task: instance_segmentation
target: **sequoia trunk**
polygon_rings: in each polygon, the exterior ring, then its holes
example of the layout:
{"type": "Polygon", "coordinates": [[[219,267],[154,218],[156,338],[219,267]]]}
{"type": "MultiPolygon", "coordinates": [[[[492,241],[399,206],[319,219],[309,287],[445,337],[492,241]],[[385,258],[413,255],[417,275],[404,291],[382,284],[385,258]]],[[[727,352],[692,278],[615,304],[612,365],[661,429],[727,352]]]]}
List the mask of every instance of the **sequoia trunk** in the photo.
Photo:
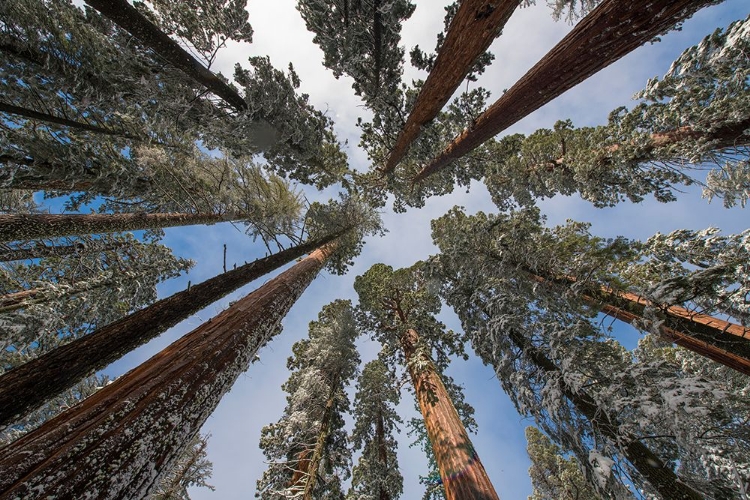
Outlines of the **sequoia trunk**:
{"type": "Polygon", "coordinates": [[[415,330],[409,329],[401,336],[401,345],[439,470],[447,500],[461,500],[465,499],[484,500],[495,500],[499,499],[458,415],[444,386],[430,359],[423,354],[417,354],[416,349],[419,337],[415,330]],[[414,356],[422,356],[417,361],[414,356]]]}
{"type": "Polygon", "coordinates": [[[153,304],[45,354],[0,376],[0,429],[24,416],[43,404],[50,398],[65,390],[92,373],[101,369],[180,322],[242,286],[335,239],[346,231],[342,231],[318,240],[299,245],[224,273],[153,304]]]}
{"type": "Polygon", "coordinates": [[[282,319],[320,270],[336,245],[332,243],[318,249],[294,266],[236,303],[223,312],[89,398],[6,447],[0,450],[0,497],[28,497],[41,491],[47,496],[78,498],[93,495],[103,498],[143,498],[164,472],[168,470],[238,377],[247,368],[258,350],[280,331],[282,319]]]}

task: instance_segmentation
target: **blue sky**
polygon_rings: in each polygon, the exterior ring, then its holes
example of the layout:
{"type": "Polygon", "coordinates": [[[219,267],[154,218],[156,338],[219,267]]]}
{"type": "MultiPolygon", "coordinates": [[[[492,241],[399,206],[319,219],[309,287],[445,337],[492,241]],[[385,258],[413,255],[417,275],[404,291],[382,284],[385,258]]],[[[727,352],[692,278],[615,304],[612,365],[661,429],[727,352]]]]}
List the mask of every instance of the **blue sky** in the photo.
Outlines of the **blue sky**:
{"type": "MultiPolygon", "coordinates": [[[[437,252],[430,239],[429,222],[457,204],[470,211],[496,211],[482,185],[473,185],[469,193],[461,189],[449,196],[431,199],[424,208],[397,215],[387,211],[382,215],[390,232],[383,238],[370,238],[351,271],[343,277],[320,274],[284,320],[284,331],[260,352],[260,359],[240,378],[202,430],[212,434],[208,456],[214,463],[214,493],[204,489],[192,491],[193,499],[244,499],[253,497],[255,483],[265,468],[258,444],[261,427],[281,417],[286,395],[279,388],[288,376],[285,365],[293,343],[307,335],[307,323],[316,317],[322,306],[337,298],[357,299],[352,287],[353,279],[378,261],[400,268],[437,252]]],[[[220,54],[214,69],[230,76],[235,62],[246,63],[247,57],[267,54],[278,69],[293,63],[302,81],[301,91],[309,94],[311,102],[334,119],[340,140],[348,140],[347,151],[352,168],[368,169],[366,154],[357,146],[359,131],[354,125],[358,116],[369,116],[344,76],[337,81],[322,65],[322,52],[315,46],[291,0],[251,0],[248,8],[255,33],[253,45],[232,44],[220,54]]],[[[610,111],[621,105],[632,106],[631,96],[652,77],[662,75],[680,52],[714,30],[748,15],[747,0],[732,0],[699,12],[681,31],[664,36],[659,43],[644,46],[547,105],[506,131],[529,133],[541,127],[551,127],[559,119],[571,118],[576,126],[604,124],[610,111]]],[[[464,387],[467,401],[475,407],[479,431],[471,438],[500,496],[509,499],[525,498],[531,491],[523,430],[529,423],[516,413],[491,371],[473,357],[468,362],[456,361],[448,372],[464,387]]],[[[576,197],[557,197],[539,202],[551,225],[562,223],[569,218],[591,222],[596,235],[641,238],[679,228],[721,227],[725,232],[738,232],[748,227],[745,210],[722,208],[720,199],[709,204],[700,197],[700,189],[686,188],[686,193],[667,206],[648,199],[641,204],[624,203],[610,209],[597,209],[576,197]]],[[[491,101],[518,79],[572,28],[564,22],[552,22],[549,9],[543,3],[517,11],[491,49],[497,58],[478,83],[492,92],[491,101]]],[[[167,229],[165,241],[178,255],[194,259],[198,263],[188,276],[162,284],[160,298],[213,276],[222,271],[222,245],[226,242],[228,267],[265,255],[265,247],[229,224],[167,229]]],[[[211,306],[105,370],[114,376],[124,373],[228,306],[229,302],[262,285],[266,277],[211,306]]],[[[442,29],[444,2],[421,0],[412,18],[404,25],[402,43],[408,49],[417,44],[424,49],[434,47],[436,33],[442,29]]],[[[398,458],[405,481],[404,498],[421,498],[422,491],[417,475],[426,473],[426,462],[418,449],[407,446],[410,441],[403,428],[398,458]]],[[[412,396],[405,390],[401,407],[404,421],[416,415],[412,396]]],[[[363,363],[375,356],[377,345],[362,340],[363,363]]],[[[317,193],[305,187],[309,201],[326,200],[333,192],[317,193]]],[[[444,311],[442,319],[455,331],[461,328],[450,311],[444,311]]],[[[426,74],[407,66],[405,79],[421,78],[426,74]]]]}

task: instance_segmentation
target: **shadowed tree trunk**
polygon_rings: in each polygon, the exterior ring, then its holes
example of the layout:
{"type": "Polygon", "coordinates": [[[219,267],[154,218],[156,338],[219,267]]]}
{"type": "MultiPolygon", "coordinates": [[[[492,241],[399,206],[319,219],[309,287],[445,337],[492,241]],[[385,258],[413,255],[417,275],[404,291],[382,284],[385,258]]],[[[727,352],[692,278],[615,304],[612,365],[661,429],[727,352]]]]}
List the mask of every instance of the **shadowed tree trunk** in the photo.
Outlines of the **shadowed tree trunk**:
{"type": "Polygon", "coordinates": [[[126,31],[130,33],[168,62],[224,100],[238,111],[245,111],[248,107],[246,102],[234,89],[211,72],[160,29],[139,12],[125,0],[86,0],[86,3],[126,31]]]}
{"type": "Polygon", "coordinates": [[[196,213],[121,213],[119,214],[0,214],[0,242],[31,240],[75,235],[120,232],[190,225],[211,224],[244,219],[241,215],[196,213]]]}
{"type": "Polygon", "coordinates": [[[94,242],[85,243],[81,242],[67,245],[47,245],[38,241],[31,246],[16,248],[7,248],[0,245],[0,262],[7,262],[30,259],[67,256],[79,253],[83,253],[100,252],[120,248],[127,244],[126,242],[115,242],[105,245],[99,245],[94,242]]]}
{"type": "MultiPolygon", "coordinates": [[[[559,377],[565,397],[590,421],[591,425],[609,439],[618,447],[625,457],[642,476],[658,491],[662,498],[669,500],[700,500],[705,497],[682,482],[670,468],[647,447],[640,440],[634,439],[624,442],[623,436],[618,433],[619,424],[615,417],[606,413],[588,394],[583,391],[574,392],[565,382],[563,377],[559,377]]],[[[533,346],[517,331],[511,330],[508,335],[512,342],[537,366],[544,371],[554,375],[560,371],[553,362],[533,346]]]]}
{"type": "Polygon", "coordinates": [[[520,2],[516,0],[503,0],[499,2],[490,2],[486,0],[464,0],[460,5],[451,23],[444,42],[429,74],[400,133],[384,167],[382,172],[391,172],[406,153],[411,143],[418,137],[421,127],[436,117],[469,72],[477,59],[490,45],[501,32],[504,26],[520,2]]]}
{"type": "Polygon", "coordinates": [[[343,230],[321,239],[303,244],[242,266],[212,278],[133,313],[90,334],[77,339],[25,364],[0,375],[0,429],[13,422],[20,419],[59,393],[74,385],[80,380],[101,369],[180,322],[242,286],[335,239],[347,230],[343,230]]]}
{"type": "Polygon", "coordinates": [[[460,134],[434,159],[413,178],[413,182],[421,181],[433,173],[445,167],[452,161],[463,156],[487,140],[496,135],[563,93],[655,37],[665,32],[701,8],[714,2],[710,0],[635,0],[627,2],[616,0],[605,0],[576,25],[573,30],[491,106],[475,120],[473,126],[460,134]]]}
{"type": "Polygon", "coordinates": [[[280,331],[283,317],[318,273],[335,247],[334,242],[316,250],[297,264],[236,303],[102,390],[8,446],[0,450],[0,497],[27,497],[42,490],[45,496],[80,498],[93,493],[100,498],[143,498],[175,461],[242,372],[246,370],[258,350],[280,331]]]}
{"type": "Polygon", "coordinates": [[[402,336],[400,341],[408,370],[410,374],[430,442],[436,459],[447,500],[473,499],[478,500],[498,500],[499,498],[472,444],[446,389],[428,356],[417,353],[416,349],[419,338],[416,330],[408,329],[402,336]]]}

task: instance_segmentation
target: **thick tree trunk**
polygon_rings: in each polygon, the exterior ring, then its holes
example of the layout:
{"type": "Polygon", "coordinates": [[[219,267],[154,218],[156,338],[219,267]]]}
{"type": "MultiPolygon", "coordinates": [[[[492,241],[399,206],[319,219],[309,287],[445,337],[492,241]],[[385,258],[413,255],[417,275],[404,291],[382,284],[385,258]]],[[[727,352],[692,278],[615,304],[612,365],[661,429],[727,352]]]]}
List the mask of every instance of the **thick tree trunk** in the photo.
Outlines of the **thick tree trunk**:
{"type": "Polygon", "coordinates": [[[520,2],[516,0],[503,0],[499,2],[490,2],[486,0],[464,0],[460,5],[450,25],[444,42],[429,74],[400,133],[384,167],[383,172],[393,171],[419,133],[422,126],[434,119],[456,90],[479,57],[501,33],[504,26],[520,2]]]}
{"type": "Polygon", "coordinates": [[[238,111],[245,111],[248,107],[246,102],[234,89],[211,72],[154,24],[141,14],[125,0],[86,0],[87,4],[91,6],[120,27],[130,33],[168,62],[224,100],[238,111]]]}
{"type": "MultiPolygon", "coordinates": [[[[635,468],[659,493],[666,500],[701,500],[705,497],[698,493],[680,481],[674,472],[659,458],[639,440],[634,439],[624,442],[625,436],[620,435],[618,431],[620,425],[615,417],[607,413],[597,405],[595,401],[583,391],[575,392],[564,383],[564,379],[560,376],[563,386],[563,393],[584,416],[591,422],[592,426],[598,430],[605,436],[610,439],[612,444],[618,446],[625,457],[635,468]]],[[[521,334],[511,330],[508,334],[512,342],[537,366],[546,372],[553,374],[560,372],[554,363],[541,352],[531,345],[521,334]]]]}
{"type": "Polygon", "coordinates": [[[430,442],[436,459],[447,500],[495,500],[499,499],[443,384],[430,359],[423,354],[420,360],[414,359],[417,355],[416,350],[419,337],[415,330],[409,329],[401,336],[401,345],[425,424],[430,442]]]}
{"type": "Polygon", "coordinates": [[[104,245],[100,245],[94,242],[83,243],[83,242],[66,245],[47,245],[41,242],[36,242],[32,246],[16,248],[10,248],[0,245],[0,262],[8,262],[22,260],[53,257],[61,257],[70,255],[105,251],[123,247],[128,243],[124,242],[114,242],[104,245]]]}
{"type": "Polygon", "coordinates": [[[127,139],[142,140],[144,139],[121,131],[114,130],[60,117],[45,113],[38,112],[33,110],[16,106],[6,103],[0,102],[0,112],[18,115],[27,118],[55,124],[62,125],[67,127],[105,135],[121,137],[127,139]]]}
{"type": "Polygon", "coordinates": [[[39,494],[63,498],[81,498],[92,495],[102,498],[143,498],[175,461],[242,372],[246,370],[258,350],[280,331],[283,317],[318,273],[335,247],[332,243],[316,250],[296,265],[237,302],[229,308],[89,398],[6,447],[0,450],[0,498],[26,498],[39,494]]]}
{"type": "MultiPolygon", "coordinates": [[[[648,300],[635,294],[602,287],[588,289],[582,296],[585,301],[599,305],[602,311],[630,324],[637,320],[647,325],[651,322],[643,316],[647,308],[656,308],[663,321],[658,327],[661,334],[678,345],[715,361],[746,375],[750,375],[750,329],[715,317],[691,311],[679,306],[659,307],[648,300]]],[[[527,270],[533,280],[542,283],[548,282],[568,286],[576,282],[575,278],[570,276],[559,278],[543,277],[527,270]]]]}
{"type": "Polygon", "coordinates": [[[501,132],[550,101],[589,77],[690,16],[699,9],[714,2],[710,0],[635,0],[631,1],[605,0],[575,26],[573,30],[491,106],[475,120],[473,126],[460,134],[434,159],[413,178],[413,182],[421,181],[433,173],[445,167],[452,161],[463,156],[487,140],[501,132]]]}
{"type": "Polygon", "coordinates": [[[190,225],[211,224],[228,221],[242,220],[242,216],[237,215],[174,213],[121,213],[119,214],[0,214],[0,242],[23,241],[75,235],[120,232],[190,225]]]}
{"type": "Polygon", "coordinates": [[[217,276],[153,304],[45,354],[0,376],[0,429],[11,423],[20,419],[59,393],[74,385],[80,380],[112,363],[137,347],[149,341],[168,329],[235,290],[305,254],[334,240],[345,231],[341,231],[321,239],[303,244],[242,266],[217,276]]]}

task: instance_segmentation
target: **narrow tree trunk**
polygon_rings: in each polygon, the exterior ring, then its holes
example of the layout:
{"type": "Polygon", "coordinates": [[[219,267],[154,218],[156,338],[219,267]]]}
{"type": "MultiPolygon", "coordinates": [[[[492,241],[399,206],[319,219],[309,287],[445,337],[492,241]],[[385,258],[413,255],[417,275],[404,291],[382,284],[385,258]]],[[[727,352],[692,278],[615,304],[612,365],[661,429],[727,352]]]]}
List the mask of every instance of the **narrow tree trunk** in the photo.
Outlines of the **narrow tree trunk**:
{"type": "Polygon", "coordinates": [[[326,237],[294,247],[234,269],[170,296],[58,348],[0,375],[0,430],[9,424],[22,418],[59,393],[74,385],[80,380],[101,369],[180,322],[242,286],[317,248],[329,243],[346,231],[341,231],[326,237]]]}
{"type": "Polygon", "coordinates": [[[175,461],[241,373],[247,369],[256,352],[280,331],[283,317],[318,273],[335,247],[332,243],[318,249],[296,265],[237,302],[229,308],[89,398],[6,447],[0,450],[0,498],[24,498],[39,494],[63,498],[81,498],[92,495],[102,498],[143,498],[175,461]]]}
{"type": "Polygon", "coordinates": [[[16,106],[6,103],[0,102],[0,112],[22,116],[31,119],[65,126],[71,128],[92,132],[105,135],[121,137],[126,139],[141,140],[144,139],[127,133],[72,120],[16,106]]]}
{"type": "Polygon", "coordinates": [[[113,277],[107,274],[95,277],[88,280],[84,280],[71,284],[57,284],[57,290],[46,287],[40,287],[7,294],[0,296],[0,314],[6,313],[33,305],[47,302],[59,296],[76,294],[100,288],[111,283],[113,277]]]}
{"type": "Polygon", "coordinates": [[[404,126],[400,133],[384,167],[383,172],[393,171],[412,143],[419,135],[421,127],[436,117],[469,72],[476,61],[502,31],[504,26],[520,2],[516,0],[503,0],[499,2],[490,2],[486,0],[464,0],[460,5],[451,23],[434,65],[420,91],[404,126]]]}
{"type": "Polygon", "coordinates": [[[434,159],[413,178],[413,182],[418,182],[446,166],[452,161],[463,156],[487,140],[501,132],[550,101],[589,77],[690,16],[699,9],[714,2],[710,0],[635,0],[631,1],[605,0],[576,25],[573,30],[491,106],[476,119],[472,127],[463,131],[434,159]]]}
{"type": "Polygon", "coordinates": [[[244,111],[248,107],[245,101],[234,89],[211,72],[160,29],[139,12],[125,0],[86,0],[86,3],[116,24],[133,35],[172,65],[181,70],[188,76],[201,84],[239,111],[244,111]]]}
{"type": "MultiPolygon", "coordinates": [[[[377,445],[378,453],[378,457],[384,470],[388,470],[389,465],[387,459],[387,449],[385,439],[384,418],[381,410],[379,408],[377,416],[375,438],[377,445]]],[[[384,489],[382,484],[380,484],[379,489],[378,500],[391,500],[389,494],[384,489]]]]}
{"type": "Polygon", "coordinates": [[[419,337],[415,330],[409,329],[401,336],[401,345],[426,427],[428,435],[439,469],[447,500],[495,500],[499,499],[443,384],[430,359],[424,354],[418,355],[416,349],[419,337]],[[414,356],[421,356],[418,361],[414,356]]]}
{"type": "MultiPolygon", "coordinates": [[[[644,317],[645,309],[650,307],[657,308],[663,321],[658,327],[661,334],[678,345],[715,361],[746,375],[750,375],[750,328],[732,323],[707,315],[690,311],[679,306],[658,307],[646,299],[635,294],[616,290],[604,286],[588,290],[581,296],[585,301],[599,305],[602,311],[630,324],[637,320],[647,325],[651,322],[644,317]]],[[[572,275],[560,278],[543,277],[527,270],[533,280],[542,283],[553,283],[569,286],[577,281],[572,275]]]]}
{"type": "Polygon", "coordinates": [[[40,239],[75,235],[120,232],[190,225],[209,224],[244,219],[239,215],[229,215],[198,213],[120,213],[116,214],[0,214],[0,242],[40,239]]]}
{"type": "Polygon", "coordinates": [[[335,395],[338,383],[335,380],[332,385],[330,394],[325,407],[316,444],[312,455],[306,465],[306,478],[304,485],[302,500],[313,500],[313,491],[316,485],[319,466],[323,456],[324,447],[329,435],[331,422],[333,415],[333,409],[335,402],[335,395]]]}
{"type": "MultiPolygon", "coordinates": [[[[624,442],[624,437],[618,431],[620,425],[615,417],[607,413],[586,393],[582,391],[575,392],[565,384],[564,379],[560,377],[563,387],[563,393],[573,404],[591,423],[593,427],[597,429],[605,436],[610,439],[612,444],[618,446],[625,457],[634,467],[659,493],[664,500],[701,500],[705,497],[679,480],[675,473],[658,457],[639,440],[634,439],[624,442]]],[[[512,342],[538,367],[548,373],[557,374],[559,370],[554,363],[541,352],[533,346],[517,331],[511,330],[508,335],[512,342]]]]}
{"type": "Polygon", "coordinates": [[[100,245],[95,242],[89,242],[85,243],[81,242],[67,245],[49,245],[39,242],[32,246],[24,248],[8,248],[0,245],[0,262],[8,262],[22,260],[52,257],[59,257],[82,253],[101,252],[123,247],[128,243],[124,242],[115,242],[104,245],[100,245]]]}

